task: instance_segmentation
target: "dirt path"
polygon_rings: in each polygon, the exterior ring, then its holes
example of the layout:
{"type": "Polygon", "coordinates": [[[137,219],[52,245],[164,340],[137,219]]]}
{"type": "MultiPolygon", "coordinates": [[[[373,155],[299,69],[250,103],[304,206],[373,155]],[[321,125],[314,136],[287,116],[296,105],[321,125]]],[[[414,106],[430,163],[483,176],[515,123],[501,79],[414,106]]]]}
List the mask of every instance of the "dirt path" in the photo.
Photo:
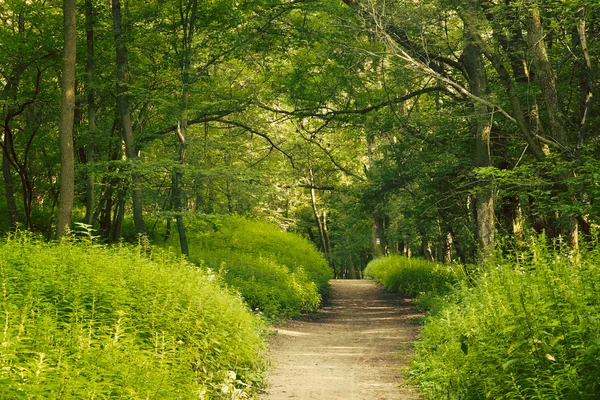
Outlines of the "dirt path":
{"type": "Polygon", "coordinates": [[[399,386],[402,379],[400,369],[406,365],[406,356],[410,353],[418,328],[413,318],[419,315],[412,304],[392,294],[387,293],[373,282],[366,280],[337,280],[331,282],[332,288],[331,300],[322,311],[309,319],[292,321],[277,329],[278,333],[271,340],[271,354],[274,366],[269,378],[270,387],[261,399],[268,400],[296,399],[305,400],[315,399],[328,400],[400,399],[405,400],[419,398],[414,389],[399,386]]]}

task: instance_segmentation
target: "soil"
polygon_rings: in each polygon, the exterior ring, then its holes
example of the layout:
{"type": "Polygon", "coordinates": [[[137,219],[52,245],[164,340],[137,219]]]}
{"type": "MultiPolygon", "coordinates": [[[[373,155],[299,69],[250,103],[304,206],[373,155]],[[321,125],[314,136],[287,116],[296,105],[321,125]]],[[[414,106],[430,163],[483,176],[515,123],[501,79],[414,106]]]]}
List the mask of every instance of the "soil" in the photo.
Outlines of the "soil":
{"type": "Polygon", "coordinates": [[[417,391],[403,382],[402,370],[407,364],[419,326],[416,321],[420,315],[411,301],[386,292],[378,284],[368,280],[333,280],[331,284],[332,292],[328,301],[319,313],[286,324],[275,329],[276,333],[271,339],[270,355],[273,362],[273,368],[268,379],[270,385],[261,400],[280,400],[285,399],[358,400],[371,399],[375,400],[394,399],[406,400],[419,399],[417,391]]]}

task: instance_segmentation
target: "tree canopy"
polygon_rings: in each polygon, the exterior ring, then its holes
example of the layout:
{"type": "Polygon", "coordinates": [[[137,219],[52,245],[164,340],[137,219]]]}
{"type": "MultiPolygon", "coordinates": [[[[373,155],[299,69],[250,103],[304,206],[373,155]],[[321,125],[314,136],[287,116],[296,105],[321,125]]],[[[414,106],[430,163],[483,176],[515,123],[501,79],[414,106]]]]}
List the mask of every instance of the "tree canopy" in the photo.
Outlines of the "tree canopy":
{"type": "Polygon", "coordinates": [[[72,140],[61,133],[68,120],[61,117],[61,92],[64,88],[63,17],[69,10],[58,1],[8,0],[0,5],[0,118],[2,128],[3,178],[0,218],[4,231],[21,227],[53,237],[67,223],[63,211],[96,228],[108,242],[145,234],[159,242],[176,233],[186,255],[186,218],[202,216],[236,214],[265,220],[308,236],[322,251],[338,276],[359,276],[368,259],[387,253],[411,254],[441,261],[483,261],[492,254],[498,237],[510,236],[519,242],[532,230],[568,240],[575,249],[581,234],[589,235],[598,220],[598,124],[600,5],[588,0],[512,0],[503,2],[471,0],[439,0],[383,2],[375,0],[267,0],[213,1],[197,0],[77,2],[74,123],[72,140]],[[66,163],[57,143],[73,142],[74,176],[60,172],[66,163]],[[68,193],[67,178],[74,189],[74,211],[59,206],[68,193]]]}

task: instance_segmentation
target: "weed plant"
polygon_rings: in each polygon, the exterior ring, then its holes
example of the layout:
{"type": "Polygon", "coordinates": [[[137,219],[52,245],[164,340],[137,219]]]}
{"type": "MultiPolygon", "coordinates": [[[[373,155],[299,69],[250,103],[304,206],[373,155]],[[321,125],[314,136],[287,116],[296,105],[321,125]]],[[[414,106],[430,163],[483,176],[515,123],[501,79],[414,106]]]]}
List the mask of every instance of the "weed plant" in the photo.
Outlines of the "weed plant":
{"type": "MultiPolygon", "coordinates": [[[[321,297],[328,289],[328,281],[332,276],[332,271],[324,258],[309,241],[298,235],[281,231],[278,227],[262,222],[233,216],[228,218],[209,221],[201,219],[192,219],[188,221],[188,236],[191,261],[217,271],[227,284],[237,289],[252,308],[258,310],[270,320],[277,320],[292,317],[304,312],[316,311],[320,303],[321,297]]],[[[174,247],[177,237],[168,244],[174,247]]]]}
{"type": "Polygon", "coordinates": [[[409,258],[397,255],[374,259],[367,266],[364,272],[365,277],[373,279],[382,284],[386,290],[399,293],[404,296],[409,297],[425,296],[429,299],[435,296],[440,296],[449,293],[453,284],[455,284],[461,275],[460,269],[454,265],[446,265],[415,258],[409,258]]]}
{"type": "Polygon", "coordinates": [[[155,249],[150,259],[142,249],[130,247],[100,248],[90,242],[78,243],[64,241],[59,244],[43,243],[21,233],[0,246],[0,280],[2,287],[0,302],[0,323],[2,327],[0,353],[0,399],[242,399],[255,392],[264,368],[262,324],[247,308],[239,297],[226,291],[216,283],[217,278],[184,261],[155,249]]]}
{"type": "Polygon", "coordinates": [[[462,281],[454,294],[448,296],[444,309],[427,320],[410,374],[428,399],[600,399],[600,247],[596,243],[592,250],[584,251],[575,257],[565,248],[549,246],[541,239],[530,243],[527,251],[514,252],[509,256],[498,256],[495,265],[482,271],[473,286],[462,281]]]}

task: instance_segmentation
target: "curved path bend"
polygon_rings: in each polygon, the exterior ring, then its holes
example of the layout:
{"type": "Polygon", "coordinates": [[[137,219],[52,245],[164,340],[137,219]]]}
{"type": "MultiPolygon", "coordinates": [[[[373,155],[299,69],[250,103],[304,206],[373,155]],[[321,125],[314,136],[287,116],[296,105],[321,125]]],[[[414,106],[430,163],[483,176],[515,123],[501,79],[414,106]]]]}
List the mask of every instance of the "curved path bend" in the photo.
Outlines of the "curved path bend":
{"type": "Polygon", "coordinates": [[[420,399],[415,389],[403,384],[401,369],[406,366],[418,329],[415,318],[421,315],[410,301],[386,292],[371,280],[335,280],[331,282],[332,292],[329,301],[319,313],[300,320],[292,321],[276,329],[277,334],[272,337],[270,353],[274,365],[269,378],[269,387],[261,399],[270,400],[298,399],[303,400],[372,400],[384,400],[391,399],[407,400],[420,399]]]}

